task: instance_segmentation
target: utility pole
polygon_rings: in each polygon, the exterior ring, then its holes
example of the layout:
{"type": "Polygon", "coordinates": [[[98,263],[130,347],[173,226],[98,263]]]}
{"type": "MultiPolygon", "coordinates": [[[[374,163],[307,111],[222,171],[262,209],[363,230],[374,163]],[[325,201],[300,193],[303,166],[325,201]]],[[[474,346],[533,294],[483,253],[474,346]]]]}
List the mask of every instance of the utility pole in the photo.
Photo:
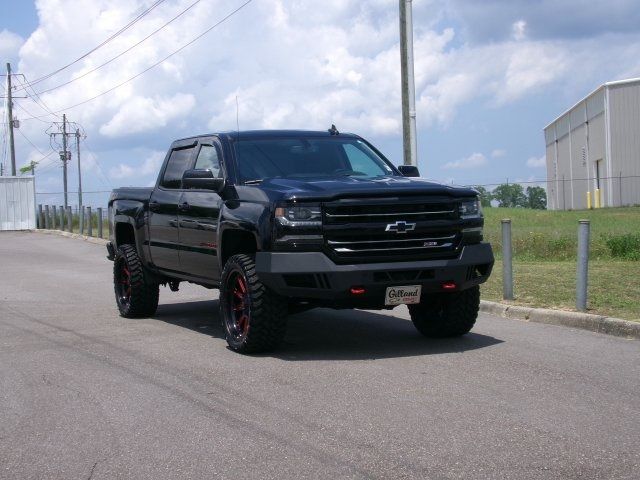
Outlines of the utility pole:
{"type": "Polygon", "coordinates": [[[8,115],[9,137],[10,144],[11,166],[11,175],[16,176],[15,146],[14,143],[14,124],[12,108],[12,95],[11,72],[11,65],[8,61],[6,65],[7,71],[7,75],[8,89],[7,93],[8,97],[8,109],[7,107],[8,115]]]}
{"type": "Polygon", "coordinates": [[[400,16],[400,34],[401,68],[402,112],[403,138],[403,152],[404,164],[417,166],[416,114],[415,103],[415,92],[414,69],[412,13],[412,0],[399,0],[400,16]]]}
{"type": "Polygon", "coordinates": [[[63,131],[62,135],[63,149],[63,153],[61,156],[63,163],[63,177],[64,199],[64,204],[65,210],[68,205],[67,180],[67,162],[69,158],[67,147],[66,117],[66,114],[63,114],[63,131]]]}
{"type": "Polygon", "coordinates": [[[78,170],[78,200],[79,210],[81,213],[83,204],[82,199],[82,177],[81,173],[80,150],[80,132],[77,128],[75,133],[76,139],[77,156],[78,170]]]}

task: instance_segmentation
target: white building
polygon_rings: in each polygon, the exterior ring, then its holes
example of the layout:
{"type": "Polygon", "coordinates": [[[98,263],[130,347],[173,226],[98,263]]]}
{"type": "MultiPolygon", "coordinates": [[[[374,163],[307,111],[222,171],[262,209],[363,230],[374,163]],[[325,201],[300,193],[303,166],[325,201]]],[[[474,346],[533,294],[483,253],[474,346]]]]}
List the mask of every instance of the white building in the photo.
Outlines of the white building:
{"type": "Polygon", "coordinates": [[[592,206],[597,206],[599,199],[602,207],[640,204],[640,78],[606,83],[598,88],[544,128],[546,147],[548,209],[562,210],[587,208],[587,196],[591,196],[592,206]],[[598,189],[600,199],[596,198],[598,189]]]}

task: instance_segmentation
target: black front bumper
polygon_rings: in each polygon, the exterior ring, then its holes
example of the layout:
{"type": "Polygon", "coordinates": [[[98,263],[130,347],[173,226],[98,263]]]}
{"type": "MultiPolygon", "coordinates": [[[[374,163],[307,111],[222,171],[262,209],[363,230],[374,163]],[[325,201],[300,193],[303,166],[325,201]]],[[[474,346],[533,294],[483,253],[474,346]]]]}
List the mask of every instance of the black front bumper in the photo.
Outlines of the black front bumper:
{"type": "Polygon", "coordinates": [[[423,294],[432,292],[451,291],[443,288],[443,284],[453,282],[457,291],[464,290],[484,282],[489,278],[494,262],[494,258],[491,247],[487,242],[462,247],[459,257],[452,259],[337,265],[322,252],[257,252],[256,257],[256,270],[262,282],[280,295],[302,300],[317,301],[324,303],[331,301],[338,305],[347,304],[383,305],[386,288],[390,286],[421,285],[423,294]],[[355,294],[350,291],[354,288],[364,288],[364,293],[355,294]]]}

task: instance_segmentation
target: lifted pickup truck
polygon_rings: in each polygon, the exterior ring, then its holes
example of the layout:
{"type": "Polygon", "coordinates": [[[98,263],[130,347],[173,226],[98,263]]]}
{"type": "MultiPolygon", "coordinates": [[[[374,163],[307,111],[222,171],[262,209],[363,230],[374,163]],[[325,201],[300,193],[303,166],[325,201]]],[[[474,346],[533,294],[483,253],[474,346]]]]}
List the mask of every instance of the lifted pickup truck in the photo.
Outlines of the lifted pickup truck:
{"type": "Polygon", "coordinates": [[[219,313],[230,348],[245,353],[274,349],[285,334],[287,313],[315,307],[387,309],[407,303],[415,327],[427,337],[460,336],[472,330],[479,308],[479,285],[487,280],[495,260],[490,245],[482,241],[483,216],[476,190],[442,185],[417,178],[417,167],[407,166],[394,167],[375,147],[357,135],[339,133],[334,127],[327,132],[287,131],[252,131],[209,134],[173,141],[154,188],[119,188],[112,192],[108,206],[112,234],[108,246],[109,259],[114,261],[114,286],[117,305],[123,317],[153,316],[157,308],[160,284],[175,290],[183,280],[219,290],[219,313]]]}

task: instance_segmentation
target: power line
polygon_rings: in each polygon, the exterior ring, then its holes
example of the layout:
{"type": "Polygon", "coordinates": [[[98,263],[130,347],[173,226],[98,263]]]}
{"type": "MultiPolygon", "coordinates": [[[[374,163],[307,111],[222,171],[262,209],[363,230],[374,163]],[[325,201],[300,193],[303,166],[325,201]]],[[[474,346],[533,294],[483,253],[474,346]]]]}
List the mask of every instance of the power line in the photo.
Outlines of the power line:
{"type": "Polygon", "coordinates": [[[26,119],[35,119],[42,123],[49,125],[51,123],[41,119],[40,117],[36,116],[33,114],[22,105],[18,103],[14,104],[28,115],[31,116],[26,119]]]}
{"type": "Polygon", "coordinates": [[[17,130],[23,138],[25,138],[29,144],[35,148],[38,152],[39,153],[44,156],[45,155],[21,130],[22,129],[17,129],[17,130]]]}
{"type": "Polygon", "coordinates": [[[183,50],[223,23],[234,15],[254,0],[248,0],[226,16],[181,47],[136,75],[113,87],[93,97],[68,107],[56,111],[53,113],[58,113],[75,108],[90,102],[121,87],[144,74],[145,73],[159,65],[183,50]]]}
{"type": "Polygon", "coordinates": [[[29,98],[37,105],[46,112],[57,118],[60,118],[60,116],[55,114],[46,104],[32,86],[27,79],[25,75],[21,74],[25,82],[20,81],[22,87],[29,98]],[[35,96],[35,98],[28,92],[27,87],[24,86],[24,83],[29,87],[35,96]]]}
{"type": "Polygon", "coordinates": [[[93,151],[88,144],[85,135],[84,141],[85,149],[91,154],[94,161],[99,172],[102,177],[106,182],[107,186],[108,186],[113,189],[113,186],[103,170],[98,159],[98,155],[95,153],[93,151]]]}
{"type": "Polygon", "coordinates": [[[99,44],[75,60],[61,67],[56,70],[37,79],[32,82],[32,85],[39,83],[51,77],[73,65],[88,56],[114,39],[132,26],[140,20],[158,6],[166,0],[158,0],[145,10],[126,25],[99,44]]]}
{"type": "Polygon", "coordinates": [[[85,77],[116,60],[150,38],[176,20],[201,1],[202,0],[197,0],[166,23],[141,40],[109,60],[94,68],[82,74],[54,87],[38,92],[40,94],[47,93],[70,84],[80,79],[85,77]]]}

